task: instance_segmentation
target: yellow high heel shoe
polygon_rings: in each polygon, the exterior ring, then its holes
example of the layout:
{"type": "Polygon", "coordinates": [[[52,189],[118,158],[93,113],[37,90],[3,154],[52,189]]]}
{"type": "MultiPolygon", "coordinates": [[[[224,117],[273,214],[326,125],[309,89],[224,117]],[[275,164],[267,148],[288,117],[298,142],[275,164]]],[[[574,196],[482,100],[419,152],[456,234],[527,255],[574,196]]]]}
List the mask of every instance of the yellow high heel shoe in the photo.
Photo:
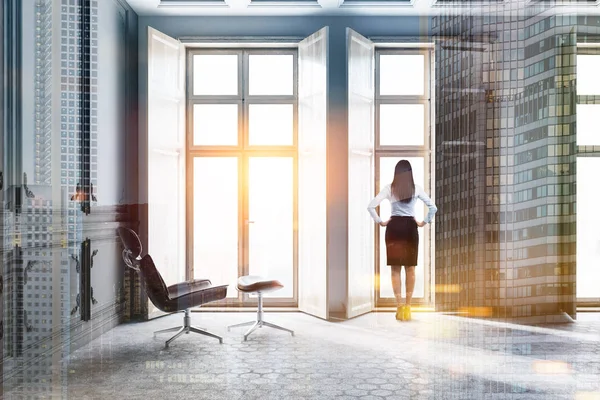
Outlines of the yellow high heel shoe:
{"type": "Polygon", "coordinates": [[[396,320],[400,321],[404,321],[405,317],[405,306],[398,306],[397,309],[396,316],[396,320]]]}
{"type": "Polygon", "coordinates": [[[411,311],[411,307],[409,306],[403,306],[403,320],[406,321],[410,321],[412,318],[411,311]]]}

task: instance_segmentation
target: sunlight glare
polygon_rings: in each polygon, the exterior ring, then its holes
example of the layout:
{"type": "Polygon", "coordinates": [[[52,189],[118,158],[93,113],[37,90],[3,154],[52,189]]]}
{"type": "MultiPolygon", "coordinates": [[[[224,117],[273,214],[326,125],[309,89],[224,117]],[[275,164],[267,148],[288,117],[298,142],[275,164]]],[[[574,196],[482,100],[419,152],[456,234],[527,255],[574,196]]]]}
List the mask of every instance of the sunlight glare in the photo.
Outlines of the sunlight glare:
{"type": "Polygon", "coordinates": [[[194,279],[210,279],[214,285],[229,284],[230,288],[226,297],[238,297],[237,291],[231,289],[236,287],[239,261],[238,256],[238,157],[196,157],[193,161],[193,217],[194,279]]]}
{"type": "Polygon", "coordinates": [[[490,317],[492,314],[492,308],[490,307],[464,307],[459,309],[459,313],[461,314],[465,314],[471,317],[490,317]]]}
{"type": "Polygon", "coordinates": [[[560,361],[544,360],[540,360],[534,362],[532,366],[534,371],[539,374],[550,375],[557,375],[571,374],[571,368],[569,364],[565,362],[560,361]]]}
{"type": "Polygon", "coordinates": [[[289,146],[293,145],[294,134],[294,110],[292,104],[249,104],[249,145],[261,145],[274,146],[278,145],[285,146],[289,146]]]}
{"type": "Polygon", "coordinates": [[[577,65],[577,95],[600,95],[600,80],[597,76],[597,73],[600,69],[600,55],[586,55],[578,54],[576,59],[577,65]]]}
{"type": "Polygon", "coordinates": [[[578,392],[577,394],[576,392],[575,400],[600,400],[600,392],[578,392]]]}
{"type": "MultiPolygon", "coordinates": [[[[293,198],[294,194],[293,175],[293,157],[250,157],[249,162],[249,179],[248,183],[249,193],[249,219],[248,223],[249,235],[249,274],[267,276],[282,283],[284,288],[273,293],[272,297],[292,297],[294,293],[293,237],[294,225],[293,198]]],[[[265,293],[265,297],[272,296],[265,293]]]]}
{"type": "Polygon", "coordinates": [[[380,144],[394,146],[422,146],[424,143],[425,119],[425,108],[423,104],[380,104],[380,144]]]}
{"type": "Polygon", "coordinates": [[[212,146],[216,145],[227,146],[234,146],[238,144],[238,104],[194,104],[193,109],[193,137],[194,145],[199,145],[212,146]]]}
{"type": "Polygon", "coordinates": [[[600,136],[598,133],[598,129],[597,118],[600,113],[600,105],[596,104],[576,104],[577,128],[577,145],[582,146],[600,146],[600,136]]]}
{"type": "Polygon", "coordinates": [[[193,68],[193,91],[194,95],[238,95],[238,55],[234,54],[201,54],[199,55],[194,55],[193,68]]]}
{"type": "Polygon", "coordinates": [[[577,157],[577,192],[576,196],[577,204],[576,227],[577,238],[576,251],[577,272],[576,277],[576,293],[578,298],[600,298],[600,291],[597,284],[600,280],[600,271],[597,261],[600,257],[600,240],[597,233],[597,229],[600,222],[600,217],[596,211],[600,190],[598,186],[596,173],[600,168],[600,158],[584,157],[577,157]]]}
{"type": "Polygon", "coordinates": [[[294,95],[294,57],[290,54],[251,54],[249,57],[249,93],[251,96],[260,95],[294,95]]]}
{"type": "Polygon", "coordinates": [[[460,285],[452,284],[437,284],[436,283],[435,288],[436,293],[460,293],[461,289],[460,285]]]}
{"type": "Polygon", "coordinates": [[[380,56],[380,95],[417,95],[421,96],[425,93],[424,80],[425,57],[421,54],[403,55],[389,54],[380,56]]]}

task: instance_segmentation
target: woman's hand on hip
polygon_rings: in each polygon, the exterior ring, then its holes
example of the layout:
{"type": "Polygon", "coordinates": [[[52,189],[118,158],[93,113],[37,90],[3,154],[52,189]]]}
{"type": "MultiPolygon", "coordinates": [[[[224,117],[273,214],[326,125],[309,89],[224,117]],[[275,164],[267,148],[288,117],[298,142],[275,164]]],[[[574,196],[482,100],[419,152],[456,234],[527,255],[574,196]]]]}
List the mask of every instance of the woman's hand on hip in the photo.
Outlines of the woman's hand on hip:
{"type": "Polygon", "coordinates": [[[382,226],[384,227],[387,226],[390,220],[386,220],[388,221],[383,221],[379,223],[381,227],[382,226]]]}
{"type": "Polygon", "coordinates": [[[426,225],[427,224],[423,221],[417,221],[415,220],[416,223],[418,227],[422,227],[426,225]]]}

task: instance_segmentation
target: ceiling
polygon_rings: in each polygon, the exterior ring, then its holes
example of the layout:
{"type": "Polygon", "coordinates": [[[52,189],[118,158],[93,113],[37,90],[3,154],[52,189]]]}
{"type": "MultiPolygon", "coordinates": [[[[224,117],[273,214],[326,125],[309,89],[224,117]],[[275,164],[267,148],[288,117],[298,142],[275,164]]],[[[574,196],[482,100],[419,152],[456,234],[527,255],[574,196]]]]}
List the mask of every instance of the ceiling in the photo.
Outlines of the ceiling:
{"type": "Polygon", "coordinates": [[[240,16],[305,16],[309,15],[368,16],[435,15],[453,13],[459,14],[468,13],[472,15],[491,13],[496,14],[506,14],[520,10],[526,7],[555,6],[552,10],[562,13],[600,14],[600,0],[127,0],[139,16],[240,16]]]}

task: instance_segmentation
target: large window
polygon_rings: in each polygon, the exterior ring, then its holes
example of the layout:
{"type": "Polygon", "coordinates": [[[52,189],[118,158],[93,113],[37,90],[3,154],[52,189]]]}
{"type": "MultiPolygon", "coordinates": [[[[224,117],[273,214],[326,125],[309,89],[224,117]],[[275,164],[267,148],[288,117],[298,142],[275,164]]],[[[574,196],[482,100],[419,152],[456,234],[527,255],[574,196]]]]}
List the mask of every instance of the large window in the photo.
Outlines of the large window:
{"type": "MultiPolygon", "coordinates": [[[[393,180],[393,173],[396,163],[402,159],[408,160],[412,166],[415,184],[420,186],[433,197],[431,180],[431,151],[433,137],[430,133],[431,107],[431,51],[427,49],[382,49],[376,51],[375,112],[375,188],[376,192],[393,180]]],[[[420,237],[418,263],[416,267],[416,283],[413,295],[416,303],[431,304],[431,272],[428,268],[431,264],[431,226],[419,228],[420,237]]],[[[385,243],[385,228],[380,227],[376,237],[376,268],[377,272],[376,293],[376,306],[394,305],[395,301],[390,277],[391,271],[386,262],[385,243]]],[[[384,220],[392,215],[390,202],[383,202],[380,207],[380,215],[384,220]]],[[[424,218],[426,211],[422,202],[418,202],[416,212],[418,218],[424,218]]],[[[404,268],[402,274],[403,283],[402,292],[404,297],[405,293],[404,282],[404,268]]]]}
{"type": "Polygon", "coordinates": [[[215,284],[229,284],[228,299],[230,304],[252,303],[252,299],[239,294],[235,289],[237,278],[243,275],[261,275],[278,280],[285,286],[268,298],[271,303],[293,305],[297,304],[297,237],[296,233],[297,205],[297,56],[297,49],[257,50],[232,49],[222,50],[195,50],[188,51],[188,129],[187,152],[188,200],[187,217],[188,276],[195,278],[208,278],[215,284]]]}
{"type": "Polygon", "coordinates": [[[582,46],[578,48],[577,63],[577,144],[578,148],[577,165],[577,196],[576,201],[577,213],[577,251],[576,290],[579,303],[600,303],[600,290],[597,283],[600,282],[600,269],[597,264],[600,256],[600,239],[598,233],[598,226],[600,226],[600,216],[597,211],[597,207],[600,191],[598,187],[596,174],[600,167],[600,135],[598,130],[597,117],[600,112],[600,84],[597,76],[600,69],[600,48],[596,47],[591,48],[582,46]]]}

